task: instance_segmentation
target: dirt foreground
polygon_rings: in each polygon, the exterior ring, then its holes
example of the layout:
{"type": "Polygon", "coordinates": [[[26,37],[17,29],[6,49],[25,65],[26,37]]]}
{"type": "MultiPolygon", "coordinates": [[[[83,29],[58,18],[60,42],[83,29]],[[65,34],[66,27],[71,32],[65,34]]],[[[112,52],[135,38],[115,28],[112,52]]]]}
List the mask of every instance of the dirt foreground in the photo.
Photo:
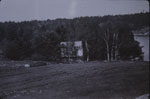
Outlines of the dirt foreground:
{"type": "Polygon", "coordinates": [[[1,66],[5,64],[0,63],[0,99],[134,99],[139,96],[145,94],[149,93],[149,63],[147,62],[110,62],[112,63],[104,62],[88,62],[90,63],[70,64],[51,64],[44,66],[42,66],[26,68],[22,66],[16,68],[14,64],[10,64],[10,68],[9,66],[1,66]]]}

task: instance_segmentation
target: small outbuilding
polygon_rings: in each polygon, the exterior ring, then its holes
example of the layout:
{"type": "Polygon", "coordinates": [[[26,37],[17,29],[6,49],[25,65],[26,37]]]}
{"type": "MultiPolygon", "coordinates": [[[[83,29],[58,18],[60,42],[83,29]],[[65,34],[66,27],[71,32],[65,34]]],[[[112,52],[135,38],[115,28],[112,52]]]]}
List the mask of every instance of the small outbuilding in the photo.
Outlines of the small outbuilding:
{"type": "Polygon", "coordinates": [[[61,57],[64,63],[65,62],[82,62],[84,60],[85,52],[84,53],[85,47],[84,46],[85,44],[81,41],[69,41],[67,42],[62,42],[60,43],[61,47],[61,57]]]}

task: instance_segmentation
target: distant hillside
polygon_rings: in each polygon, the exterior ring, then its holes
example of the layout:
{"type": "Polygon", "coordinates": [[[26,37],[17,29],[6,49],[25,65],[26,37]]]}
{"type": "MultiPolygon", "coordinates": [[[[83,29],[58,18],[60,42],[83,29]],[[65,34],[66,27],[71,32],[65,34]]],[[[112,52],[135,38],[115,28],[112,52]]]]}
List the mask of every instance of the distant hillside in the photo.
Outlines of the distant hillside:
{"type": "Polygon", "coordinates": [[[91,33],[96,31],[98,27],[98,24],[107,22],[108,21],[112,21],[114,25],[120,24],[120,26],[124,27],[128,27],[129,29],[134,30],[142,28],[146,26],[149,26],[149,13],[138,13],[138,14],[120,15],[110,16],[112,15],[102,17],[98,16],[90,17],[82,17],[71,19],[63,19],[49,20],[49,19],[45,21],[36,21],[38,20],[30,21],[26,21],[17,23],[13,22],[10,22],[0,23],[0,33],[1,37],[0,38],[1,40],[5,38],[7,38],[7,34],[11,33],[12,32],[16,32],[20,30],[20,29],[24,32],[34,34],[38,34],[46,32],[56,31],[57,28],[62,27],[66,28],[66,32],[67,30],[70,34],[75,35],[75,38],[71,38],[73,39],[77,39],[81,38],[82,40],[82,35],[88,34],[89,32],[91,33]]]}

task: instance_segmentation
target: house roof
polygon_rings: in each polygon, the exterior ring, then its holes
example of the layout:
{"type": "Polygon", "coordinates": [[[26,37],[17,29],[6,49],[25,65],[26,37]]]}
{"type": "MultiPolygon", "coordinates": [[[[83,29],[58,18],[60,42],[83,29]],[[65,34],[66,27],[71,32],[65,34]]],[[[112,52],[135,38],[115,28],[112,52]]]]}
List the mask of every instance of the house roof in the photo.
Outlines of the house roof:
{"type": "Polygon", "coordinates": [[[147,27],[137,30],[132,31],[134,35],[141,36],[145,36],[143,35],[148,36],[150,35],[149,27],[147,27]]]}
{"type": "Polygon", "coordinates": [[[72,41],[74,42],[68,41],[70,42],[62,42],[59,44],[67,46],[67,44],[71,45],[69,44],[74,44],[75,48],[76,47],[82,46],[82,41],[72,41]]]}

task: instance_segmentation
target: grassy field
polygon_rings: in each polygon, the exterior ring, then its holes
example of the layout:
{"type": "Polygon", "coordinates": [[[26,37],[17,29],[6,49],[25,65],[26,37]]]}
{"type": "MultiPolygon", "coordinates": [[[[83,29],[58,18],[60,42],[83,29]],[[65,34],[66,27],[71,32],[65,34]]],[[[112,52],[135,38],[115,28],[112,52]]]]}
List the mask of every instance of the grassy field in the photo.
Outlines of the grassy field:
{"type": "Polygon", "coordinates": [[[28,68],[24,68],[23,65],[24,64],[28,62],[0,62],[0,95],[1,99],[134,99],[139,96],[145,94],[149,93],[149,63],[147,62],[96,62],[69,64],[49,64],[45,66],[41,66],[28,68]]]}

